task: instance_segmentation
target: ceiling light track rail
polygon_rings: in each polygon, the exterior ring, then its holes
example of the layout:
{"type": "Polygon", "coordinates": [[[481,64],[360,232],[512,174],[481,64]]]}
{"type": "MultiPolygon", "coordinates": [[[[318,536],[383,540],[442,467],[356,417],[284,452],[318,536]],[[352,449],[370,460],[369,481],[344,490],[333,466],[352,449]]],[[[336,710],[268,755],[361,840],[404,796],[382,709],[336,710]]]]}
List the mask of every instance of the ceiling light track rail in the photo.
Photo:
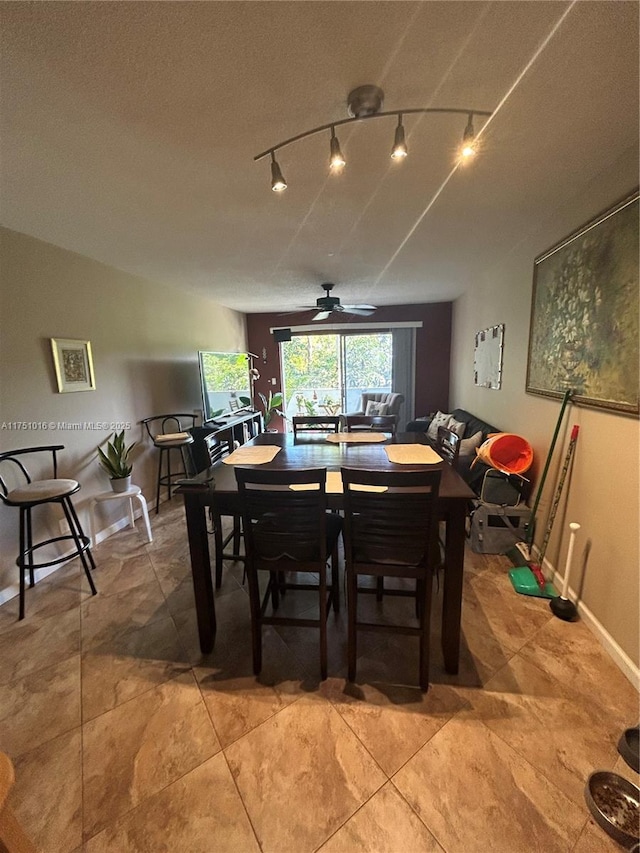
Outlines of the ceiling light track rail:
{"type": "Polygon", "coordinates": [[[267,149],[254,157],[254,161],[258,161],[270,155],[292,143],[324,131],[332,131],[337,127],[355,122],[387,117],[394,117],[400,120],[403,116],[411,114],[446,113],[464,115],[472,120],[476,116],[483,116],[490,117],[493,113],[489,111],[473,109],[440,107],[429,107],[427,108],[411,108],[393,111],[386,111],[364,116],[356,116],[327,123],[291,137],[267,149]]]}
{"type": "Polygon", "coordinates": [[[390,155],[393,160],[399,162],[408,156],[403,116],[415,114],[451,114],[467,116],[467,122],[463,133],[459,159],[468,159],[476,153],[476,137],[473,121],[475,116],[491,117],[492,111],[455,107],[423,107],[389,111],[381,111],[384,95],[383,90],[374,85],[364,85],[352,90],[347,97],[348,118],[332,121],[298,134],[274,145],[254,157],[254,161],[258,161],[268,156],[271,158],[271,190],[279,193],[287,189],[287,184],[275,155],[276,152],[291,144],[316,134],[330,131],[330,140],[329,169],[334,173],[339,173],[346,164],[336,133],[336,128],[355,122],[378,118],[397,118],[397,123],[390,155]]]}

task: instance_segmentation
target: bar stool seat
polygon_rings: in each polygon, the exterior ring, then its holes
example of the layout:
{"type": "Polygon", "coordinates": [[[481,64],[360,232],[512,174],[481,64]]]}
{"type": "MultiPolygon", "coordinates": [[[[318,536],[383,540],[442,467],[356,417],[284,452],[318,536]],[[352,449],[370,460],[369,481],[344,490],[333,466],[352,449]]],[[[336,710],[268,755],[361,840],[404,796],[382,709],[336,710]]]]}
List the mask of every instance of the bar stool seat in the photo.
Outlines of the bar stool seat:
{"type": "Polygon", "coordinates": [[[0,498],[5,505],[19,508],[19,554],[16,560],[20,573],[20,594],[19,619],[23,620],[25,613],[25,571],[29,572],[29,584],[32,588],[35,583],[35,570],[61,564],[79,556],[93,595],[97,592],[91,573],[95,565],[90,549],[91,545],[90,539],[85,535],[70,497],[80,490],[80,485],[76,480],[57,477],[57,452],[65,447],[61,445],[26,448],[0,453],[0,465],[2,469],[0,476],[0,498]],[[32,512],[34,507],[57,502],[62,507],[70,533],[33,543],[32,512]],[[33,454],[52,453],[54,478],[33,481],[21,457],[33,454]],[[34,556],[39,549],[48,545],[73,542],[71,552],[37,563],[34,556]],[[10,483],[10,479],[20,479],[19,484],[10,483]]]}
{"type": "Polygon", "coordinates": [[[147,540],[150,544],[153,540],[148,512],[147,502],[140,487],[132,484],[128,490],[122,492],[106,491],[93,496],[90,507],[91,538],[94,548],[96,544],[96,525],[95,512],[97,504],[111,501],[117,499],[127,498],[129,506],[129,527],[135,528],[135,520],[133,502],[134,497],[139,502],[141,509],[147,535],[147,540]]]}

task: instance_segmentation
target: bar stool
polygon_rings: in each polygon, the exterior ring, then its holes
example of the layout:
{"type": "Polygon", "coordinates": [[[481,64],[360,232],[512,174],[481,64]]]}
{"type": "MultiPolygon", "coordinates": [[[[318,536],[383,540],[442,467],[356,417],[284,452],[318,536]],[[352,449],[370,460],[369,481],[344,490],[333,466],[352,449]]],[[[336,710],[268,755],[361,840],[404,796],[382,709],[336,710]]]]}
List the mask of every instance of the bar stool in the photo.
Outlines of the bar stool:
{"type": "Polygon", "coordinates": [[[167,490],[167,500],[172,499],[172,487],[178,479],[190,476],[191,466],[187,448],[194,440],[192,434],[186,430],[194,428],[197,416],[193,414],[177,413],[169,413],[150,417],[142,420],[147,432],[155,447],[159,449],[158,475],[156,493],[156,514],[159,513],[161,487],[165,486],[167,490]],[[171,450],[178,450],[181,460],[182,470],[172,472],[171,465],[171,450]],[[166,473],[163,474],[163,461],[166,457],[166,473]]]}
{"type": "Polygon", "coordinates": [[[0,453],[0,498],[6,506],[18,507],[20,511],[19,532],[19,555],[16,561],[20,571],[20,588],[19,621],[25,617],[25,571],[29,572],[30,588],[35,584],[34,570],[60,564],[79,555],[93,596],[97,592],[90,571],[96,568],[90,548],[90,539],[84,534],[70,497],[80,490],[80,484],[72,479],[61,479],[57,477],[57,452],[64,449],[63,445],[24,448],[0,453]],[[34,544],[31,511],[33,507],[57,502],[62,508],[69,527],[69,534],[50,538],[34,544]],[[21,458],[25,455],[51,453],[53,462],[53,479],[33,480],[21,458]],[[47,545],[73,541],[73,552],[47,561],[36,563],[34,557],[35,551],[47,545]]]}

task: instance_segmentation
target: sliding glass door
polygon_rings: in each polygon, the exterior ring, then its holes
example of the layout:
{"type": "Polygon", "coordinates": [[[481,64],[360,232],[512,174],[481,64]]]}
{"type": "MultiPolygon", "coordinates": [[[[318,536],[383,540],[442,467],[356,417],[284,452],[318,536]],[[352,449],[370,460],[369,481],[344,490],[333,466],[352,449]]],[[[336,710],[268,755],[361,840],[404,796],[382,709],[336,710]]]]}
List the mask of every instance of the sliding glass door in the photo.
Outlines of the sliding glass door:
{"type": "Polygon", "coordinates": [[[288,418],[298,414],[333,414],[358,410],[361,392],[390,392],[392,388],[393,341],[391,332],[374,332],[374,333],[294,335],[291,340],[282,344],[283,389],[285,400],[285,412],[288,418]]]}

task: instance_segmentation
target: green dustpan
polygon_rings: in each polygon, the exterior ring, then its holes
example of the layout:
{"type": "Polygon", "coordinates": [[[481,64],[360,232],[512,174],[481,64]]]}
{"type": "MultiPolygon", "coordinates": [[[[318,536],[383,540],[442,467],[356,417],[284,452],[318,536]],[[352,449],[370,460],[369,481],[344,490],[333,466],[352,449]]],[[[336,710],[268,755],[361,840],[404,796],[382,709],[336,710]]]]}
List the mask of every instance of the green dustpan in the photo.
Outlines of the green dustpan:
{"type": "Polygon", "coordinates": [[[521,594],[544,598],[554,598],[559,595],[548,581],[542,591],[532,570],[527,566],[511,569],[509,572],[509,577],[516,592],[521,594]]]}

